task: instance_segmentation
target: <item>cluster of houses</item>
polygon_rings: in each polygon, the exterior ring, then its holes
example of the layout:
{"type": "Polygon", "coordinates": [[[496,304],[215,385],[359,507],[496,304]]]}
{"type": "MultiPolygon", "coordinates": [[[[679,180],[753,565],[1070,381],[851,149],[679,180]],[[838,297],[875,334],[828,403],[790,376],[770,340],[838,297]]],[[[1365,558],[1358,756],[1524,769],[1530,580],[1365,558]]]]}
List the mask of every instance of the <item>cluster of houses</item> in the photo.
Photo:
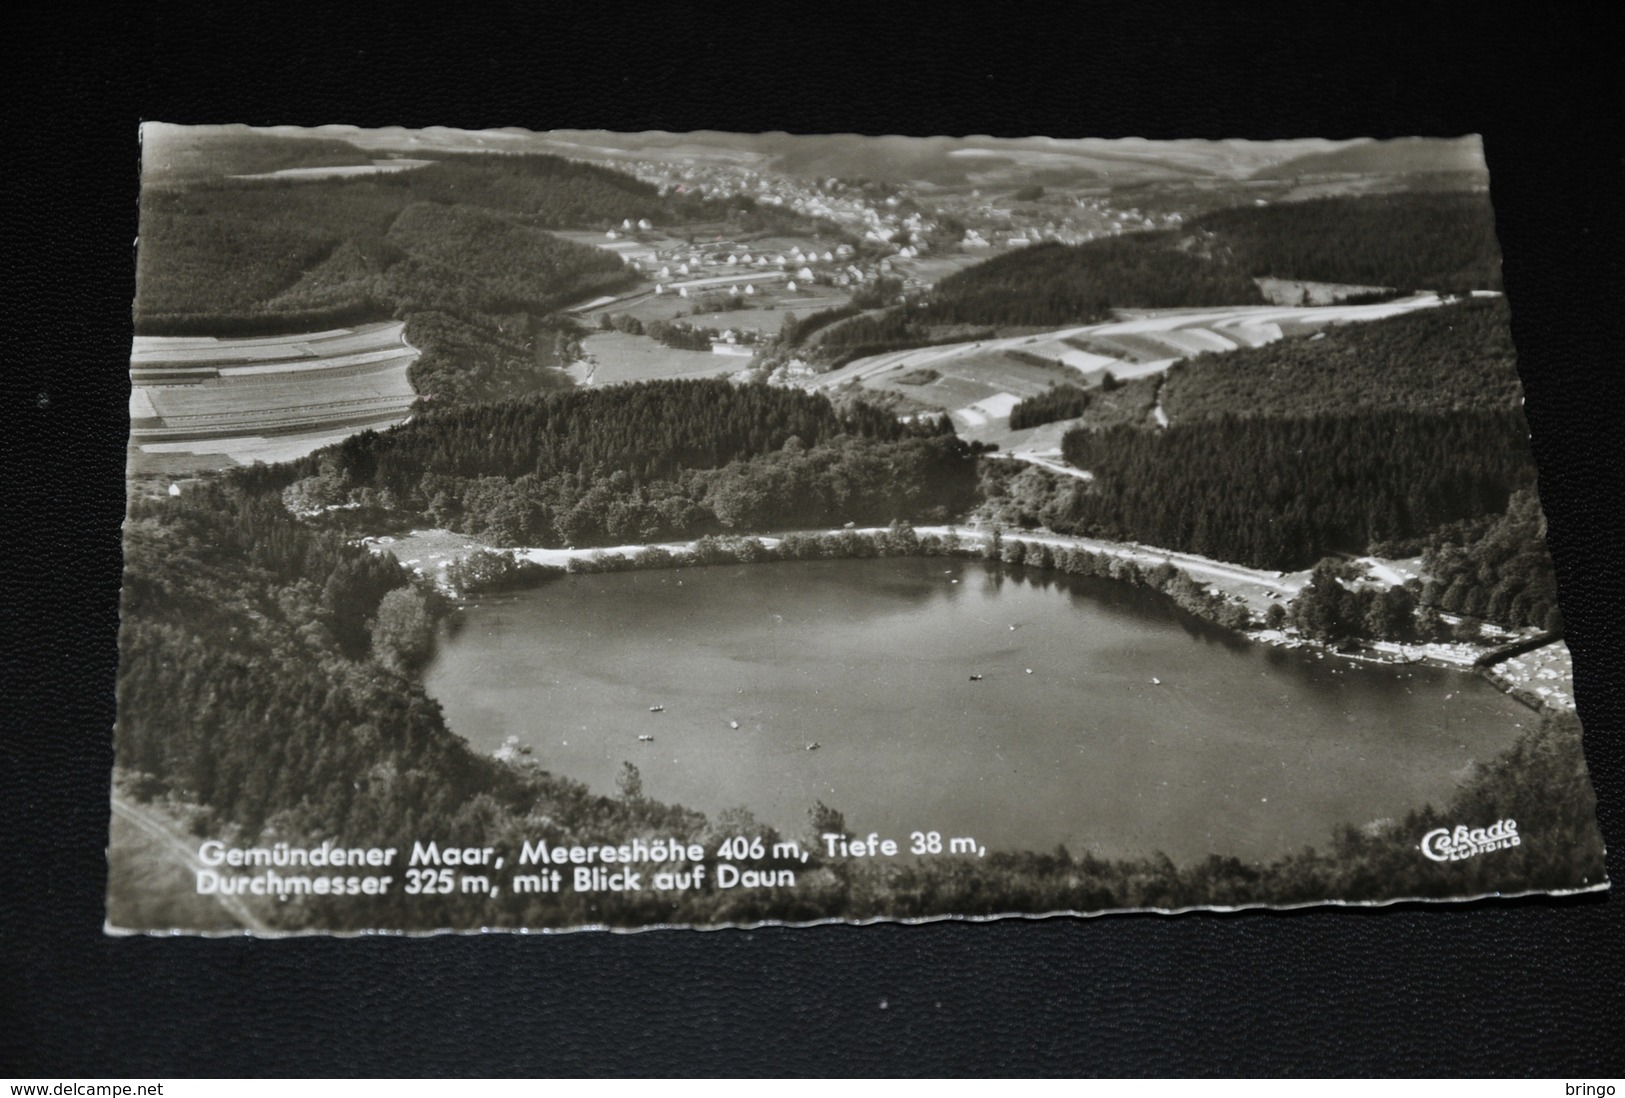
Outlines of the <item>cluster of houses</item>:
{"type": "Polygon", "coordinates": [[[690,286],[730,284],[730,293],[752,297],[756,291],[752,282],[788,280],[786,287],[792,291],[819,282],[847,284],[867,277],[853,261],[856,249],[845,243],[821,251],[796,245],[785,251],[754,251],[733,242],[723,241],[672,249],[661,253],[645,268],[656,283],[656,293],[674,292],[687,298],[690,286]]]}
{"type": "Polygon", "coordinates": [[[790,209],[805,216],[830,221],[873,242],[888,243],[902,236],[911,248],[917,248],[924,235],[937,230],[938,225],[926,215],[903,206],[897,195],[880,198],[836,178],[807,180],[762,173],[736,165],[696,163],[682,164],[642,160],[617,163],[616,167],[660,188],[663,193],[694,194],[736,194],[749,196],[761,205],[790,209]]]}
{"type": "MultiPolygon", "coordinates": [[[[930,237],[942,246],[939,220],[896,195],[881,197],[837,179],[799,179],[763,173],[735,164],[641,161],[629,166],[634,174],[668,192],[750,195],[761,205],[782,207],[842,225],[849,232],[905,261],[931,252],[930,237]]],[[[1178,227],[1183,219],[1176,213],[1159,214],[1115,207],[1105,195],[1085,195],[1037,208],[1011,204],[977,190],[958,199],[948,198],[941,209],[967,226],[957,249],[965,252],[1022,247],[1045,242],[1075,244],[1128,232],[1178,227]]],[[[782,271],[801,286],[813,280],[849,284],[863,279],[849,270],[843,283],[834,270],[821,270],[817,263],[838,264],[851,260],[850,250],[760,255],[730,245],[731,250],[679,257],[681,262],[665,263],[665,256],[656,259],[671,269],[671,280],[695,272],[697,266],[746,267],[763,271],[782,271]]],[[[621,232],[650,228],[647,220],[624,219],[621,232]]]]}

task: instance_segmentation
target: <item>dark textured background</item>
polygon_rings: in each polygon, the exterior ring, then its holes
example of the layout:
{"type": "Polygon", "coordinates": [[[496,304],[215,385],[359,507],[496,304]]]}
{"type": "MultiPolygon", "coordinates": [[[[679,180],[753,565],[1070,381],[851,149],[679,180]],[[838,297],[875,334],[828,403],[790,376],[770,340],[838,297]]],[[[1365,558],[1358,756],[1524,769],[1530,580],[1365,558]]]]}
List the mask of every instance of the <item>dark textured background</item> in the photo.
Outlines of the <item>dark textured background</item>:
{"type": "Polygon", "coordinates": [[[1485,135],[1520,360],[1612,873],[1622,875],[1620,552],[1621,185],[1618,37],[1599,19],[1538,5],[1515,17],[1467,6],[1298,4],[1256,9],[1072,5],[1061,11],[871,5],[838,18],[827,5],[758,5],[730,15],[687,2],[625,12],[602,4],[445,6],[433,24],[408,7],[268,5],[254,11],[147,2],[88,20],[61,6],[8,38],[6,60],[4,410],[0,511],[7,519],[0,829],[0,1075],[798,1073],[1619,1074],[1621,1054],[1607,1035],[1625,1003],[1625,901],[1603,898],[1380,910],[618,935],[264,942],[103,938],[101,929],[135,207],[138,121],[442,125],[1206,137],[1485,135]]]}

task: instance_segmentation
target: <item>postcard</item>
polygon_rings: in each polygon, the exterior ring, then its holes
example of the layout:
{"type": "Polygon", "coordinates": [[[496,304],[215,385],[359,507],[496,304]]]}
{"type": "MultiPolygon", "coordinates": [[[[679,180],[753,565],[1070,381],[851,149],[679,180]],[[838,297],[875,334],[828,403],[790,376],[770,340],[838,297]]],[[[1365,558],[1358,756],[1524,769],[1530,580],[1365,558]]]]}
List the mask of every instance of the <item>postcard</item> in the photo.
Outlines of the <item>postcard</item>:
{"type": "Polygon", "coordinates": [[[280,935],[714,927],[1275,908],[1587,892],[1609,887],[1501,279],[1489,178],[1477,137],[1275,142],[150,125],[143,128],[107,932],[280,935]]]}

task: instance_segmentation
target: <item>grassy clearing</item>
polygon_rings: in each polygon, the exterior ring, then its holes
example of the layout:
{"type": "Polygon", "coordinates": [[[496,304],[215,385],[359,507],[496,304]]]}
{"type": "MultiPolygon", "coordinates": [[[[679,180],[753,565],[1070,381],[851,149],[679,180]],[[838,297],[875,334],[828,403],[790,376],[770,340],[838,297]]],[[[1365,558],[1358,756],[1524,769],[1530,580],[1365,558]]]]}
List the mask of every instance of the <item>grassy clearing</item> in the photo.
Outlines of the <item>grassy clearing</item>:
{"type": "Polygon", "coordinates": [[[1064,367],[1047,368],[1015,360],[999,351],[970,352],[942,358],[918,367],[908,364],[882,373],[866,381],[866,388],[882,391],[899,390],[916,400],[952,409],[982,401],[1002,393],[1023,397],[1037,395],[1061,380],[1082,380],[1082,376],[1064,367]],[[926,372],[936,375],[922,381],[926,372]]]}
{"type": "Polygon", "coordinates": [[[667,347],[646,337],[616,332],[597,332],[583,339],[583,348],[593,361],[591,372],[585,375],[586,383],[594,387],[650,380],[669,379],[711,378],[731,375],[742,369],[748,360],[667,347]]]}

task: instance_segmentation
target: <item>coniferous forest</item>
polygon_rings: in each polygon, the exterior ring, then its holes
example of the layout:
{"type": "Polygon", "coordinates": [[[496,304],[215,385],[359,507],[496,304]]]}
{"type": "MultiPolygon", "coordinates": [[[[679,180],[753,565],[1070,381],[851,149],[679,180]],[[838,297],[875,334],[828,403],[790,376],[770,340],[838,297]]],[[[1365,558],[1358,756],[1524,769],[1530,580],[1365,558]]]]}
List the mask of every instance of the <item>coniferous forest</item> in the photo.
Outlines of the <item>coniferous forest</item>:
{"type": "Polygon", "coordinates": [[[1378,410],[1456,411],[1518,408],[1522,397],[1510,327],[1510,313],[1503,298],[1468,300],[1379,320],[1330,326],[1312,339],[1284,339],[1255,348],[1198,355],[1171,368],[1159,397],[1170,421],[1177,424],[1226,415],[1299,416],[1346,415],[1378,410]]]}
{"type": "Polygon", "coordinates": [[[1091,323],[1109,319],[1113,308],[1131,306],[1173,308],[1265,303],[1252,279],[1228,257],[1184,249],[1181,234],[1171,231],[1128,234],[1076,245],[1046,243],[1007,253],[941,279],[931,296],[930,317],[940,323],[1007,325],[1058,325],[1091,323]]]}
{"type": "Polygon", "coordinates": [[[1442,414],[1391,411],[1353,417],[1227,417],[1153,433],[1135,428],[1068,432],[1062,445],[1066,460],[1095,474],[1095,479],[1064,490],[1044,517],[1050,528],[1172,547],[1265,569],[1296,570],[1336,551],[1364,552],[1373,541],[1415,537],[1446,523],[1503,511],[1513,490],[1533,485],[1534,471],[1521,411],[1442,414]]]}
{"type": "Polygon", "coordinates": [[[1091,402],[1091,394],[1086,390],[1072,384],[1062,384],[1036,396],[1025,399],[1011,409],[1009,423],[1012,430],[1019,430],[1039,426],[1046,423],[1075,418],[1082,415],[1088,408],[1091,402]]]}
{"type": "Polygon", "coordinates": [[[948,518],[972,505],[975,487],[974,451],[942,424],[908,426],[861,403],[839,413],[826,398],[789,390],[705,381],[648,383],[615,389],[578,391],[436,413],[385,434],[365,433],[293,466],[255,475],[306,511],[357,502],[415,514],[421,520],[504,545],[575,546],[609,545],[794,525],[948,518]]]}

